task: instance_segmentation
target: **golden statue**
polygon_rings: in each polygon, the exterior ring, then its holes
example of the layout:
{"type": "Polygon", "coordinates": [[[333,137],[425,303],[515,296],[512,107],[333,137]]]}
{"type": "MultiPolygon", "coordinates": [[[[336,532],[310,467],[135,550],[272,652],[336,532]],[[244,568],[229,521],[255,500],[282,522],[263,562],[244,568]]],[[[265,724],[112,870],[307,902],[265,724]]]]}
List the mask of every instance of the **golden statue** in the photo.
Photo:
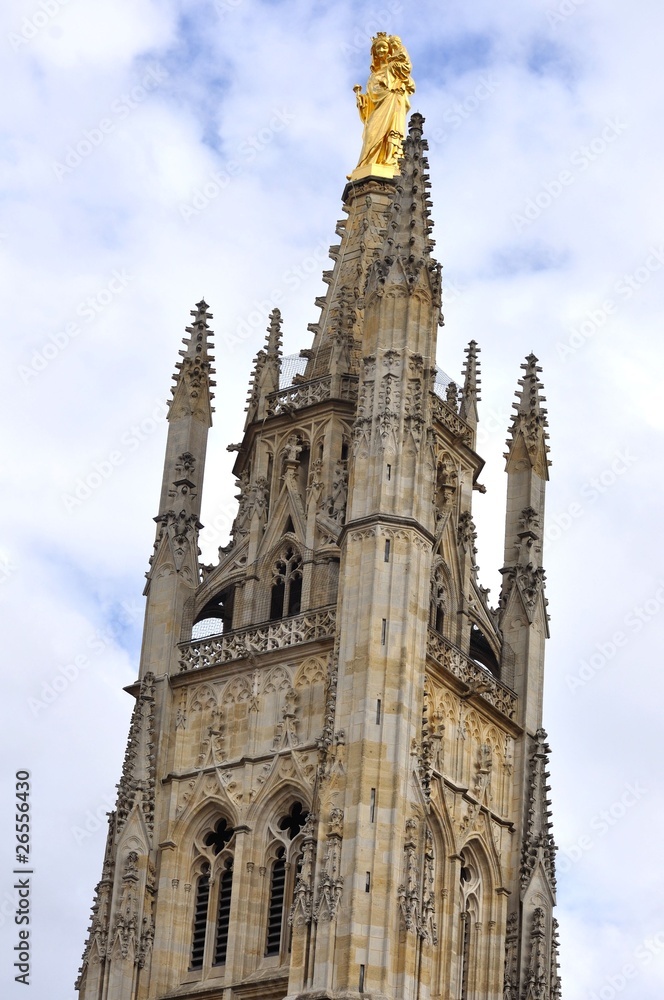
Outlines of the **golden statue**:
{"type": "Polygon", "coordinates": [[[362,149],[357,166],[350,176],[352,180],[369,175],[392,177],[397,173],[406,129],[406,114],[410,106],[409,95],[415,91],[415,85],[410,75],[412,67],[408,54],[399,37],[380,32],[372,40],[370,74],[364,95],[359,84],[354,87],[359,113],[364,125],[362,149]]]}

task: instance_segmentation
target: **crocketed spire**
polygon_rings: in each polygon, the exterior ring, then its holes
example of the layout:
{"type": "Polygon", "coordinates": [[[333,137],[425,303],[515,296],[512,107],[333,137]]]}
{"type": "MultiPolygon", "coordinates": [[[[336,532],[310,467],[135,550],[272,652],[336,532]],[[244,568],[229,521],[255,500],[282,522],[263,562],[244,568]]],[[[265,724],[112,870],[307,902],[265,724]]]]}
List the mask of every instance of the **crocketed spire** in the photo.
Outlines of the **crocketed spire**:
{"type": "Polygon", "coordinates": [[[481,384],[479,357],[480,349],[475,340],[471,340],[465,350],[466,358],[463,370],[464,378],[459,415],[473,427],[477,427],[478,417],[477,404],[481,398],[479,392],[479,388],[481,384]]]}
{"type": "Polygon", "coordinates": [[[210,353],[212,346],[212,332],[207,322],[214,317],[208,311],[208,304],[202,299],[191,312],[193,319],[192,325],[185,328],[188,337],[183,338],[184,349],[179,351],[182,360],[176,363],[176,372],[173,376],[175,384],[171,389],[173,397],[169,402],[168,421],[187,415],[195,415],[199,418],[206,415],[210,427],[212,410],[211,402],[214,397],[211,388],[217,384],[209,377],[215,373],[212,364],[214,358],[210,353]]]}
{"type": "Polygon", "coordinates": [[[520,389],[515,392],[517,400],[512,404],[516,411],[513,415],[507,442],[508,450],[505,454],[508,472],[517,452],[525,451],[533,469],[541,478],[548,480],[549,453],[546,409],[541,404],[546,401],[541,392],[543,387],[538,374],[543,370],[537,364],[538,359],[531,353],[521,367],[525,374],[518,382],[520,389]]]}
{"type": "Polygon", "coordinates": [[[423,282],[428,282],[433,303],[438,308],[440,323],[441,289],[440,265],[431,256],[435,243],[430,237],[433,226],[430,214],[431,202],[428,196],[430,185],[426,152],[428,145],[422,134],[424,119],[420,113],[411,116],[399,173],[396,179],[396,190],[382,247],[376,257],[367,282],[367,297],[373,291],[392,283],[405,283],[410,293],[423,282]]]}

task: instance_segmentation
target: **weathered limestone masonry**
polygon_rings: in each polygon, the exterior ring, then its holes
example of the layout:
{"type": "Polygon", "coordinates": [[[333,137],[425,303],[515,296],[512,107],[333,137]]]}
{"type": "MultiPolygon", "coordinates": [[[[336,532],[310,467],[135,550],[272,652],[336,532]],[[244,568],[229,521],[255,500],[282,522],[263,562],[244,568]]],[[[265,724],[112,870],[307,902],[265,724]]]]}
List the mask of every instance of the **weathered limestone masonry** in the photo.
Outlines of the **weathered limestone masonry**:
{"type": "Polygon", "coordinates": [[[412,119],[396,177],[368,174],[347,183],[339,235],[311,349],[302,352],[301,373],[283,388],[281,315],[275,309],[252,376],[243,441],[235,449],[239,507],[230,540],[214,566],[198,565],[200,497],[211,416],[211,315],[204,301],[196,307],[175,378],[155,546],[147,578],[145,631],[128,745],[78,984],[81,1000],[368,998],[376,1000],[559,1000],[553,842],[548,801],[546,736],[541,727],[544,642],[547,632],[542,542],[548,446],[538,364],[532,355],[524,363],[507,449],[508,494],[502,593],[496,609],[478,582],[471,500],[484,462],[475,452],[479,391],[478,345],[469,343],[462,383],[441,389],[436,364],[436,334],[441,321],[441,274],[432,254],[429,188],[421,115],[412,119]]]}

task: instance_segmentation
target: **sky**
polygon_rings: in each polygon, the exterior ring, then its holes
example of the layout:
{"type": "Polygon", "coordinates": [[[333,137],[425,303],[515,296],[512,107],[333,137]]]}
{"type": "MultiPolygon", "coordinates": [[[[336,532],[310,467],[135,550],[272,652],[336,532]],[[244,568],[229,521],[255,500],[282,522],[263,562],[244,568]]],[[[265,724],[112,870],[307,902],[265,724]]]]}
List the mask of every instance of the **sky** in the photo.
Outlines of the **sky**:
{"type": "Polygon", "coordinates": [[[165,402],[190,311],[204,295],[214,316],[218,388],[203,499],[202,561],[211,562],[227,539],[236,504],[228,443],[241,439],[248,377],[274,303],[283,310],[285,354],[310,345],[307,323],[314,321],[346,176],[356,163],[362,136],[351,87],[367,81],[370,38],[378,29],[401,35],[410,54],[417,88],[412,107],[426,116],[437,258],[443,263],[445,325],[439,335],[438,364],[458,380],[466,343],[475,338],[483,349],[479,441],[486,495],[474,494],[481,582],[498,601],[505,503],[504,444],[521,362],[532,350],[540,360],[549,414],[551,459],[544,555],[551,622],[543,719],[552,748],[551,779],[559,873],[558,910],[564,1000],[662,1000],[664,982],[661,733],[664,564],[662,557],[662,331],[664,255],[662,31],[664,10],[658,0],[473,0],[111,0],[14,0],[0,8],[0,250],[4,520],[0,534],[0,609],[4,623],[4,715],[0,761],[0,981],[4,997],[25,996],[14,977],[13,803],[16,771],[30,770],[33,829],[33,1000],[71,1000],[104,848],[105,820],[121,770],[132,700],[122,689],[138,675],[144,577],[152,547],[165,441],[165,402]]]}

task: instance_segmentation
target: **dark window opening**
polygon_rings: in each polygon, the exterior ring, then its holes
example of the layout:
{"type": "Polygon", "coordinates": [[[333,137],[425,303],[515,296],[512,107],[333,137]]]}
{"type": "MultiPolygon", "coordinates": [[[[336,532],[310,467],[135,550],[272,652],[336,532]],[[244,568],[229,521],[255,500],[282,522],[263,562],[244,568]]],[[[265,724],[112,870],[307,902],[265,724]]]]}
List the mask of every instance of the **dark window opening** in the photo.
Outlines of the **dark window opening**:
{"type": "Polygon", "coordinates": [[[287,611],[288,615],[295,615],[300,613],[301,608],[302,586],[302,578],[300,574],[291,580],[288,598],[288,607],[287,611]]]}
{"type": "Polygon", "coordinates": [[[199,876],[196,887],[191,959],[190,969],[194,970],[201,969],[203,964],[207,926],[207,917],[210,887],[209,869],[199,876]]]}
{"type": "Polygon", "coordinates": [[[232,630],[235,589],[232,585],[214,596],[197,615],[192,632],[192,638],[202,638],[206,636],[226,632],[232,630]]]}
{"type": "Polygon", "coordinates": [[[308,446],[304,444],[299,456],[298,481],[299,492],[303,498],[305,498],[308,484],[310,460],[310,450],[308,446]]]}
{"type": "Polygon", "coordinates": [[[288,814],[281,819],[278,825],[280,830],[288,833],[289,839],[294,839],[306,823],[308,816],[308,811],[304,808],[300,802],[295,802],[292,806],[288,814]]]}
{"type": "Polygon", "coordinates": [[[460,1000],[467,1000],[468,994],[469,963],[470,953],[471,914],[467,909],[462,915],[462,941],[461,964],[461,985],[460,1000]]]}
{"type": "Polygon", "coordinates": [[[270,602],[270,621],[277,620],[283,617],[300,613],[302,598],[302,563],[300,555],[294,548],[289,546],[284,553],[277,561],[274,566],[270,602]]]}
{"type": "Polygon", "coordinates": [[[285,589],[285,583],[282,578],[278,578],[273,584],[271,593],[270,616],[271,621],[279,619],[283,616],[284,597],[285,589]]]}
{"type": "Polygon", "coordinates": [[[228,937],[229,932],[231,899],[233,875],[233,860],[229,858],[225,863],[223,872],[220,879],[220,885],[217,918],[214,964],[219,965],[224,964],[226,960],[228,937]]]}
{"type": "Polygon", "coordinates": [[[484,667],[496,677],[500,676],[500,669],[497,657],[484,634],[477,626],[473,624],[471,630],[469,654],[471,658],[484,667]]]}
{"type": "Polygon", "coordinates": [[[216,824],[213,831],[208,834],[204,840],[205,846],[212,848],[215,855],[219,854],[222,849],[230,842],[235,832],[233,828],[228,825],[226,819],[222,818],[216,824]]]}
{"type": "Polygon", "coordinates": [[[281,846],[278,850],[276,859],[272,865],[266,941],[266,956],[276,955],[280,954],[284,904],[286,871],[285,864],[285,849],[281,846]]]}

